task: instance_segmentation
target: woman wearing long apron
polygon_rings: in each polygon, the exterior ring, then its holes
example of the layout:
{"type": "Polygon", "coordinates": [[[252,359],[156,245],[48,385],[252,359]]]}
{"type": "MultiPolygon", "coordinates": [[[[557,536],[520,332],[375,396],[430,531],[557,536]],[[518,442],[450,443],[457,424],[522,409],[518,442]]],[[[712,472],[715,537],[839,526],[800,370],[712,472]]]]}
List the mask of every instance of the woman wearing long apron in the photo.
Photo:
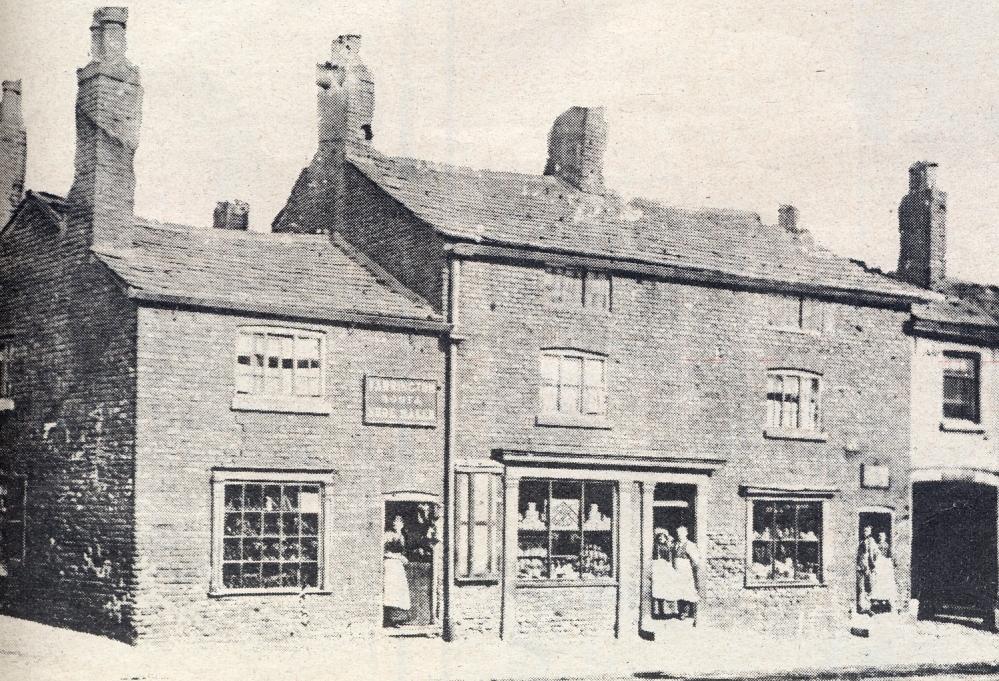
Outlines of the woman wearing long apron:
{"type": "Polygon", "coordinates": [[[653,557],[651,570],[652,586],[652,616],[657,617],[663,617],[675,610],[676,590],[676,574],[673,562],[673,540],[666,528],[655,528],[654,533],[653,557]]]}
{"type": "Polygon", "coordinates": [[[393,521],[393,531],[386,531],[384,535],[384,559],[383,594],[384,618],[386,626],[398,626],[408,619],[408,612],[411,608],[410,591],[405,566],[408,561],[405,555],[405,541],[402,531],[404,526],[404,522],[401,516],[396,516],[393,521]]]}
{"type": "Polygon", "coordinates": [[[877,541],[875,545],[877,550],[872,573],[870,599],[873,604],[877,604],[880,608],[889,611],[896,605],[897,593],[897,587],[895,577],[895,566],[891,554],[891,549],[885,532],[879,532],[877,541]]]}
{"type": "Polygon", "coordinates": [[[686,527],[680,525],[677,529],[677,539],[674,552],[674,563],[677,587],[676,592],[677,605],[680,619],[684,619],[689,616],[694,617],[696,613],[696,604],[700,602],[695,579],[695,568],[700,564],[700,555],[697,545],[688,539],[688,531],[686,527]]]}

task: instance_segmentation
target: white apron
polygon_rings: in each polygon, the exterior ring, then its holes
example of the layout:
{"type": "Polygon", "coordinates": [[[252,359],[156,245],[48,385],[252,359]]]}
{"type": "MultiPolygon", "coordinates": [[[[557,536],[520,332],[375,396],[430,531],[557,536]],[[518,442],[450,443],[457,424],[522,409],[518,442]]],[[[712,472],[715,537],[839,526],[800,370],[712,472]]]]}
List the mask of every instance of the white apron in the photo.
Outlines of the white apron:
{"type": "Polygon", "coordinates": [[[897,586],[895,581],[894,564],[892,559],[880,554],[876,559],[873,571],[871,577],[871,590],[869,596],[870,600],[886,601],[894,605],[897,598],[897,586]]]}
{"type": "Polygon", "coordinates": [[[699,598],[694,577],[693,565],[698,559],[697,546],[692,542],[688,541],[679,548],[675,561],[676,583],[676,589],[674,599],[695,603],[699,602],[699,598]]]}
{"type": "Polygon", "coordinates": [[[402,557],[397,554],[386,554],[384,560],[384,606],[397,608],[403,610],[409,610],[411,606],[409,585],[402,557]]]}

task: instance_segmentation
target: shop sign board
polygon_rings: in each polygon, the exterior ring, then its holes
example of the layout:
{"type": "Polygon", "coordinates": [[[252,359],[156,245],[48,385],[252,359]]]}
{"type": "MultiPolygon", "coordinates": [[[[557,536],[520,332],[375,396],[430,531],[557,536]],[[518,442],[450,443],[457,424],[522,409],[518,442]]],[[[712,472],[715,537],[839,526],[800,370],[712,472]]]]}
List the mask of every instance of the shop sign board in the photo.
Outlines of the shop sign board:
{"type": "Polygon", "coordinates": [[[890,472],[888,466],[880,465],[863,464],[861,474],[863,488],[880,489],[888,489],[890,484],[890,472]]]}
{"type": "Polygon", "coordinates": [[[364,423],[376,425],[393,425],[435,427],[438,419],[438,396],[439,387],[436,381],[423,379],[376,376],[365,376],[364,391],[364,423]]]}

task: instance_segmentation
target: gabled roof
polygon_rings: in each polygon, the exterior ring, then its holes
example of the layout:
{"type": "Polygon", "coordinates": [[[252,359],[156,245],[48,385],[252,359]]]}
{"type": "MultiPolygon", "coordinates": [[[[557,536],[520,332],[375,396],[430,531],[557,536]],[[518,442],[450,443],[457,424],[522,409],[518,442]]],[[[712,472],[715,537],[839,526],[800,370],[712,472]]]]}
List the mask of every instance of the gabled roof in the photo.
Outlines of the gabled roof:
{"type": "MultiPolygon", "coordinates": [[[[337,235],[278,234],[197,228],[136,218],[133,248],[116,249],[100,244],[91,249],[120,280],[129,296],[140,300],[282,316],[441,331],[446,326],[429,305],[337,235]]],[[[59,196],[41,196],[53,211],[64,212],[67,204],[59,196]]]]}
{"type": "Polygon", "coordinates": [[[739,210],[673,207],[642,199],[626,201],[614,195],[600,196],[584,193],[551,176],[479,170],[403,158],[387,157],[374,150],[351,153],[350,162],[366,177],[445,236],[458,240],[605,257],[774,283],[777,288],[792,288],[796,285],[879,294],[914,300],[926,299],[926,291],[888,277],[814,244],[807,233],[793,232],[762,222],[758,214],[739,210]]]}

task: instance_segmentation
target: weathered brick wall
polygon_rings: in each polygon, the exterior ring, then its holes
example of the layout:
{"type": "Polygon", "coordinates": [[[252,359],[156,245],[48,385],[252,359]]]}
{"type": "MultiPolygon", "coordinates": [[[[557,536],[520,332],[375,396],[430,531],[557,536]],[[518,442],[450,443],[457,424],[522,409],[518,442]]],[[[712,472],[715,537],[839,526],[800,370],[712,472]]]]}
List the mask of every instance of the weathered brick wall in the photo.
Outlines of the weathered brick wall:
{"type": "Polygon", "coordinates": [[[327,333],[327,395],[334,408],[330,416],[232,411],[234,351],[239,325],[268,323],[262,319],[156,308],[140,309],[137,493],[138,590],[136,624],[141,637],[192,637],[269,639],[318,636],[367,634],[381,625],[382,569],[382,494],[398,490],[442,494],[442,421],[433,429],[362,425],[362,389],[364,374],[443,379],[443,363],[437,337],[311,324],[292,324],[327,333]],[[216,467],[286,470],[334,470],[334,481],[329,491],[335,511],[326,518],[334,527],[336,545],[331,547],[330,594],[209,597],[212,546],[211,471],[216,467]]]}
{"type": "MultiPolygon", "coordinates": [[[[615,277],[613,312],[556,309],[543,302],[541,269],[507,264],[464,262],[461,279],[459,332],[469,338],[461,344],[457,365],[456,458],[471,461],[485,459],[498,448],[717,457],[728,461],[712,478],[705,505],[708,538],[699,540],[708,557],[704,618],[720,625],[765,627],[775,631],[806,629],[846,617],[854,598],[857,513],[861,506],[880,505],[894,508],[897,575],[902,595],[908,597],[909,531],[908,471],[909,343],[902,333],[905,313],[831,303],[836,328],[819,336],[777,330],[767,327],[765,298],[759,294],[615,277]],[[745,589],[746,500],[739,495],[739,485],[786,487],[831,487],[841,490],[828,504],[825,587],[745,589]],[[607,353],[610,431],[534,426],[538,395],[538,353],[544,347],[567,347],[607,353]],[[827,443],[765,439],[766,369],[788,367],[818,371],[824,376],[823,419],[827,443]],[[859,489],[861,463],[887,464],[893,477],[889,491],[859,489]],[[859,454],[844,451],[850,438],[861,444],[859,454]]],[[[455,618],[470,617],[481,630],[487,617],[499,618],[500,587],[456,587],[455,618]],[[484,588],[492,591],[492,601],[481,596],[484,588]]]]}
{"type": "Polygon", "coordinates": [[[130,611],[133,582],[132,459],[134,412],[134,348],[135,312],[104,267],[58,230],[40,210],[30,205],[2,236],[0,262],[0,321],[15,351],[12,384],[16,410],[4,417],[0,451],[3,470],[27,477],[25,563],[15,566],[4,597],[4,608],[15,615],[125,638],[132,637],[130,611]]]}
{"type": "Polygon", "coordinates": [[[577,637],[597,635],[611,635],[614,629],[617,592],[615,587],[569,587],[565,588],[522,588],[517,591],[517,611],[518,635],[527,640],[536,635],[542,636],[577,637]]]}

